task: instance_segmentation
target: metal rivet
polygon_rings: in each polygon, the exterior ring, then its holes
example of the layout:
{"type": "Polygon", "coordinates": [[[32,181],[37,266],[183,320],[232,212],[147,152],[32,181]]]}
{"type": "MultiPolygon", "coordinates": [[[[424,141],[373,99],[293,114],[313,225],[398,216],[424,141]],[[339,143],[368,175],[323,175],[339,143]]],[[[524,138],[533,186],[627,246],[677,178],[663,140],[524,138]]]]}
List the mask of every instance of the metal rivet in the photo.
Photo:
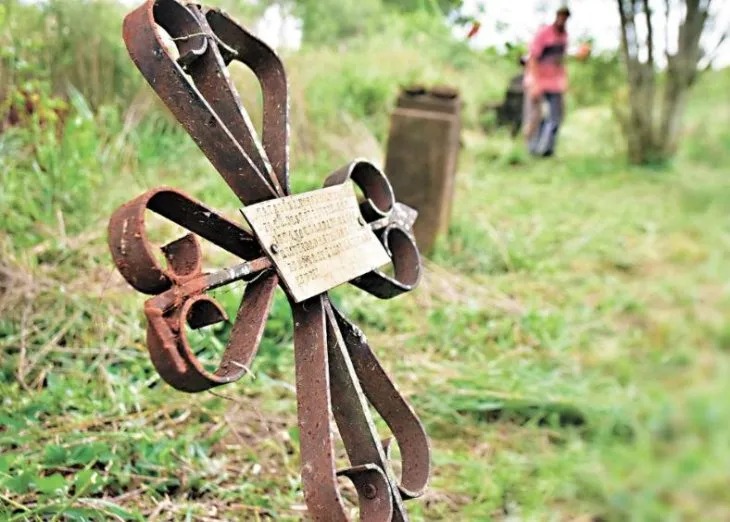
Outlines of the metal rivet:
{"type": "Polygon", "coordinates": [[[277,254],[279,251],[278,245],[276,244],[272,244],[270,248],[270,249],[273,254],[277,254]]]}
{"type": "Polygon", "coordinates": [[[368,499],[374,499],[377,495],[377,488],[372,484],[366,484],[364,487],[364,492],[363,490],[364,496],[368,499]]]}

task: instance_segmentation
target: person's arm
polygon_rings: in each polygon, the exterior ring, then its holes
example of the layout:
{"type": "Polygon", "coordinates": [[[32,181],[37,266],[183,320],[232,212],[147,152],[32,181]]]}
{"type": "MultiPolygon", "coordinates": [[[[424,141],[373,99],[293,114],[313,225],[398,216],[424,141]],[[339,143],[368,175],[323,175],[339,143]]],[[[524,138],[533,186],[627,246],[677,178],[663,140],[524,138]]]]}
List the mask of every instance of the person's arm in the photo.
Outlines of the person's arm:
{"type": "Polygon", "coordinates": [[[526,85],[527,93],[530,97],[534,98],[539,96],[541,93],[537,92],[536,77],[536,67],[537,61],[531,54],[527,63],[525,76],[526,80],[526,85]]]}
{"type": "Polygon", "coordinates": [[[533,99],[541,96],[541,94],[537,80],[537,76],[538,62],[543,50],[544,45],[543,40],[543,29],[541,28],[534,37],[529,47],[529,56],[526,68],[526,78],[530,79],[526,83],[527,95],[533,99]]]}
{"type": "Polygon", "coordinates": [[[584,61],[588,59],[591,55],[592,51],[592,45],[588,42],[583,42],[579,44],[579,45],[576,51],[573,56],[573,57],[579,61],[584,61]]]}

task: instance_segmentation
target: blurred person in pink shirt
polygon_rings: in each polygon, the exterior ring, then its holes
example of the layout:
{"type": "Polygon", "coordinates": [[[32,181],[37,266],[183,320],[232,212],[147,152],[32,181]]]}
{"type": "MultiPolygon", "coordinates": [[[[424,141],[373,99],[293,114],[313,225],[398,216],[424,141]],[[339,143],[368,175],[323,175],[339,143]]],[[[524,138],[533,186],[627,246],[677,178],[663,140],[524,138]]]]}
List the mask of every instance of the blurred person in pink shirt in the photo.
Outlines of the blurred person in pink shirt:
{"type": "Polygon", "coordinates": [[[566,27],[570,12],[567,7],[561,7],[557,12],[553,23],[540,28],[530,45],[527,65],[524,78],[524,133],[531,154],[545,157],[553,155],[559,127],[563,119],[564,109],[564,94],[568,86],[567,73],[564,64],[568,43],[568,36],[566,27]],[[543,103],[548,104],[548,113],[546,118],[543,117],[543,103]]]}

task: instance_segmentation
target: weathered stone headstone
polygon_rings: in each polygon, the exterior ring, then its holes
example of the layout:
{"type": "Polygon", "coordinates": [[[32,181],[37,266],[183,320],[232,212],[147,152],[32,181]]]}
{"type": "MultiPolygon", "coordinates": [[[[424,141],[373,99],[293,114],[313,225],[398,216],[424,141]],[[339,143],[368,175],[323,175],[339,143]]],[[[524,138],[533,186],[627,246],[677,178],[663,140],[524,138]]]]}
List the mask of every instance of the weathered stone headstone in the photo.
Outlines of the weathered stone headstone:
{"type": "Polygon", "coordinates": [[[386,167],[397,198],[418,211],[419,217],[414,229],[417,244],[422,252],[428,252],[432,248],[437,236],[447,230],[450,219],[459,146],[461,101],[457,90],[445,87],[426,89],[418,87],[405,88],[398,98],[396,108],[392,114],[387,148],[386,167]]]}

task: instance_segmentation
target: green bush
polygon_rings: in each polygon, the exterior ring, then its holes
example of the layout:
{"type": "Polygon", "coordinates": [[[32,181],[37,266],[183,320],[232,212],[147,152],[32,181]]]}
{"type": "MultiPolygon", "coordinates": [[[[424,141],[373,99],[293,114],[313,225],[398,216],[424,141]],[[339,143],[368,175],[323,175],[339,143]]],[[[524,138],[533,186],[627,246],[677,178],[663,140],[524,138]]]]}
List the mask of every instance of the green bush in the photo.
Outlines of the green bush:
{"type": "Polygon", "coordinates": [[[67,96],[71,88],[76,89],[93,109],[110,102],[117,102],[124,105],[130,102],[140,85],[140,78],[129,59],[121,37],[121,26],[124,15],[123,6],[112,0],[51,0],[42,3],[28,4],[19,0],[7,0],[0,8],[0,100],[5,99],[10,92],[29,81],[47,81],[53,94],[67,96]]]}
{"type": "Polygon", "coordinates": [[[383,6],[381,0],[301,0],[295,3],[295,14],[300,17],[302,21],[303,37],[306,43],[318,45],[325,44],[337,44],[347,39],[364,36],[370,36],[378,30],[378,25],[383,19],[383,6]]]}
{"type": "Polygon", "coordinates": [[[570,61],[568,68],[570,83],[570,96],[578,106],[598,105],[607,103],[615,91],[625,84],[625,73],[617,52],[605,52],[592,56],[584,62],[570,61]]]}

